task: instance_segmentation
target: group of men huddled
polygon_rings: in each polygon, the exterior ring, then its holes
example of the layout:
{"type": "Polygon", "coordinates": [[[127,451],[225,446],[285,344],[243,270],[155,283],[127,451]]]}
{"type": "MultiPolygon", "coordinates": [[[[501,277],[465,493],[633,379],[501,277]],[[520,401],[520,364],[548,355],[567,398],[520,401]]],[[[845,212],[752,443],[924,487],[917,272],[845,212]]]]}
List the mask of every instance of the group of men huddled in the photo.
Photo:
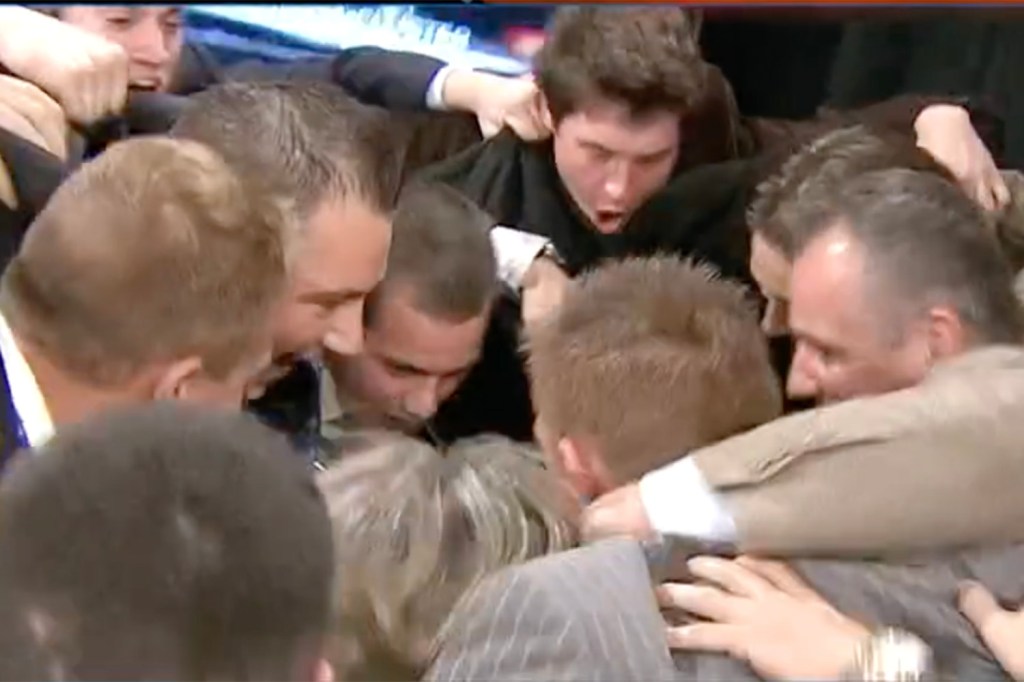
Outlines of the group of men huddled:
{"type": "Polygon", "coordinates": [[[991,113],[963,99],[911,96],[797,123],[742,117],[724,77],[699,54],[699,11],[669,7],[567,7],[556,10],[529,80],[460,70],[423,56],[361,47],[303,63],[222,65],[184,38],[180,7],[166,6],[0,7],[0,385],[0,679],[508,680],[969,679],[1024,677],[1024,456],[1024,311],[1014,285],[1024,260],[1024,177],[1000,170],[991,113]],[[113,128],[116,139],[87,161],[80,156],[113,128]],[[148,94],[161,111],[130,111],[148,94]]]}

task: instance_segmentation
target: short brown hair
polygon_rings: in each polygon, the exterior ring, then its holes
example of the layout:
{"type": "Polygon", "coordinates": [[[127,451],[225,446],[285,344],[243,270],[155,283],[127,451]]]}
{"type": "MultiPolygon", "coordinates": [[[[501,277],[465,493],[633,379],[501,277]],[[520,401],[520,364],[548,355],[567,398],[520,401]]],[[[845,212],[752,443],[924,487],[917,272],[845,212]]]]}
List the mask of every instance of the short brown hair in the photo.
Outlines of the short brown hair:
{"type": "Polygon", "coordinates": [[[842,187],[858,176],[871,171],[899,168],[924,171],[951,178],[947,169],[911,140],[899,135],[873,131],[862,126],[853,126],[829,132],[816,139],[791,156],[777,173],[758,186],[757,194],[748,211],[747,220],[749,227],[791,260],[795,256],[794,243],[800,239],[793,235],[793,210],[799,203],[801,212],[806,212],[806,197],[825,187],[842,187]]]}
{"type": "Polygon", "coordinates": [[[292,204],[298,230],[310,215],[326,198],[356,197],[382,213],[391,213],[397,200],[401,169],[401,141],[395,137],[391,119],[386,111],[357,102],[336,85],[311,82],[250,82],[222,84],[192,96],[190,105],[172,128],[171,136],[199,141],[218,151],[257,194],[267,194],[292,204]]]}
{"type": "Polygon", "coordinates": [[[707,67],[700,58],[696,38],[699,22],[695,22],[689,12],[677,7],[629,7],[579,6],[556,9],[544,46],[535,58],[534,66],[538,85],[556,122],[585,106],[591,99],[602,98],[625,103],[636,116],[659,110],[677,111],[682,114],[702,96],[707,67]]]}
{"type": "Polygon", "coordinates": [[[589,436],[597,440],[606,465],[619,483],[631,480],[692,450],[775,418],[781,411],[780,391],[752,305],[740,286],[718,278],[712,269],[667,257],[622,260],[590,272],[572,286],[558,313],[538,324],[529,339],[532,392],[536,411],[552,434],[589,436]]]}
{"type": "Polygon", "coordinates": [[[17,332],[71,372],[100,385],[126,380],[150,363],[200,354],[206,370],[221,379],[237,368],[268,323],[271,310],[283,290],[285,274],[279,214],[274,206],[248,194],[237,177],[216,153],[196,143],[158,138],[139,138],[115,144],[95,160],[81,167],[58,189],[28,231],[19,251],[5,272],[0,287],[0,307],[17,332]]]}
{"type": "Polygon", "coordinates": [[[863,174],[842,187],[825,187],[806,197],[803,212],[794,211],[796,241],[794,248],[798,255],[826,231],[838,229],[850,234],[865,251],[865,296],[872,309],[887,317],[879,322],[879,332],[901,337],[906,325],[934,305],[947,305],[955,310],[976,344],[1020,344],[1024,338],[1024,312],[1013,291],[1013,273],[983,210],[954,183],[935,174],[903,169],[891,169],[863,174]]]}
{"type": "Polygon", "coordinates": [[[385,277],[368,299],[365,310],[366,324],[372,324],[373,311],[387,291],[394,287],[408,287],[412,290],[416,307],[422,312],[453,322],[461,322],[482,314],[496,296],[498,283],[495,259],[489,239],[489,231],[494,222],[487,214],[455,190],[445,185],[416,182],[403,189],[394,219],[393,234],[385,277]]]}
{"type": "Polygon", "coordinates": [[[424,443],[404,436],[369,438],[377,443],[365,451],[349,454],[321,475],[320,482],[334,526],[337,584],[335,595],[336,624],[328,644],[328,656],[342,680],[418,680],[425,671],[442,626],[459,598],[481,579],[501,568],[569,548],[576,543],[579,505],[555,474],[545,469],[542,456],[529,446],[497,437],[481,437],[459,442],[443,453],[424,443]]]}

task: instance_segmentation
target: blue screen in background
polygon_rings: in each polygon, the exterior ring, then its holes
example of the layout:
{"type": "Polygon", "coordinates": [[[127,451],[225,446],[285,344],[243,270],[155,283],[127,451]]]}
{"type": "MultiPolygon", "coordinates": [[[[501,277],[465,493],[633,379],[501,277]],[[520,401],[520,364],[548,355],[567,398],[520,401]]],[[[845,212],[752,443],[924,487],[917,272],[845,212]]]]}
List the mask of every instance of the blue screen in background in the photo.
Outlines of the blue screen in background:
{"type": "Polygon", "coordinates": [[[422,53],[455,65],[506,74],[519,74],[528,70],[528,63],[511,56],[498,44],[476,39],[469,27],[455,22],[438,21],[421,14],[414,5],[237,5],[227,6],[203,5],[189,7],[187,18],[190,39],[230,52],[234,56],[260,57],[275,60],[323,54],[339,49],[369,45],[390,49],[422,53]]]}

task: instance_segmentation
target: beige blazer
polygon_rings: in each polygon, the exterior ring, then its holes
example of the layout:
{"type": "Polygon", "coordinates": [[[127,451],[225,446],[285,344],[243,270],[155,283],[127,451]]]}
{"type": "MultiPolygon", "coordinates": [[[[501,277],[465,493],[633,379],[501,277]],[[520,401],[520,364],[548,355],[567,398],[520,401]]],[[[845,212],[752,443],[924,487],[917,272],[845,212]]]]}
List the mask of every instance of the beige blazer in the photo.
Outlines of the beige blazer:
{"type": "Polygon", "coordinates": [[[691,454],[711,485],[722,494],[737,523],[740,551],[784,555],[868,556],[890,550],[911,551],[1024,541],[1024,348],[1001,346],[975,350],[938,365],[921,385],[884,395],[854,400],[786,417],[691,454]]]}

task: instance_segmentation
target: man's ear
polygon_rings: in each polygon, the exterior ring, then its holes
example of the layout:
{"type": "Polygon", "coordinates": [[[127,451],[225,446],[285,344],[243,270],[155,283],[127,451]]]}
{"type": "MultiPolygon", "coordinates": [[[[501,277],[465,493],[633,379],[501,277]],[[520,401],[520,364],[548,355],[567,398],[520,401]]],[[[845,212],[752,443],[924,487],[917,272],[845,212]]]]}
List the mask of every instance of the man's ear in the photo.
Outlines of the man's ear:
{"type": "Polygon", "coordinates": [[[538,115],[543,126],[553,135],[556,127],[553,115],[550,109],[548,101],[543,92],[538,92],[537,99],[538,115]]]}
{"type": "Polygon", "coordinates": [[[579,496],[588,499],[595,497],[601,492],[601,482],[594,467],[594,455],[583,440],[563,435],[558,441],[557,448],[563,470],[571,486],[579,496]]]}
{"type": "Polygon", "coordinates": [[[928,311],[928,348],[931,362],[960,354],[965,350],[968,344],[968,334],[958,313],[950,307],[944,306],[935,306],[928,311]]]}
{"type": "Polygon", "coordinates": [[[157,375],[153,392],[153,398],[159,400],[182,399],[186,398],[193,383],[202,373],[203,363],[199,357],[195,356],[176,361],[163,367],[157,375]]]}

